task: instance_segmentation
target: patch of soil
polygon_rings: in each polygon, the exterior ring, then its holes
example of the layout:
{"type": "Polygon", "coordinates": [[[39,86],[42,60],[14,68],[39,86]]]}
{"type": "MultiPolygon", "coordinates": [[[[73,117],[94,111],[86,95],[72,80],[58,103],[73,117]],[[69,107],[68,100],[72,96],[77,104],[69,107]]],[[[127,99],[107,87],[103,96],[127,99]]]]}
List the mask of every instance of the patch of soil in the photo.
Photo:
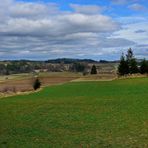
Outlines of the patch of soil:
{"type": "MultiPolygon", "coordinates": [[[[32,91],[33,89],[33,87],[32,86],[35,79],[36,78],[26,78],[25,80],[25,78],[21,80],[11,80],[3,82],[0,83],[0,92],[3,93],[7,93],[14,92],[12,93],[21,92],[32,91]]],[[[60,76],[54,77],[49,76],[51,77],[46,76],[48,77],[39,77],[39,79],[41,82],[42,86],[54,85],[68,82],[72,80],[76,79],[76,77],[58,77],[60,76]]]]}

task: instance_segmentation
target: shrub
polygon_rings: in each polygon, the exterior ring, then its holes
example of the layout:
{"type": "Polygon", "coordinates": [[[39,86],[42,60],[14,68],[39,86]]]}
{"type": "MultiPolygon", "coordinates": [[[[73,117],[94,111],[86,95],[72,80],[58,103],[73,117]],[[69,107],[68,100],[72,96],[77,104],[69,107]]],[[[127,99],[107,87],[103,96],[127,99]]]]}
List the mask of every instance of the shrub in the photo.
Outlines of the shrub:
{"type": "Polygon", "coordinates": [[[40,88],[41,84],[41,83],[38,78],[34,81],[33,86],[34,90],[36,90],[40,88]]]}

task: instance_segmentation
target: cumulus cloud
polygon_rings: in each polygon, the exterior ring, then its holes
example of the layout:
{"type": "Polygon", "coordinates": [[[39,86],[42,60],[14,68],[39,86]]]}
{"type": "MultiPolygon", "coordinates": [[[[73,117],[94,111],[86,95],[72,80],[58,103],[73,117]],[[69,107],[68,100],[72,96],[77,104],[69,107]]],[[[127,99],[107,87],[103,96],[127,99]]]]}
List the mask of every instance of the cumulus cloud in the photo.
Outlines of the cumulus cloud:
{"type": "Polygon", "coordinates": [[[50,3],[45,5],[44,3],[39,3],[27,2],[29,3],[23,2],[15,2],[14,4],[10,6],[9,11],[11,16],[16,17],[32,17],[30,18],[35,17],[33,18],[46,17],[44,16],[49,15],[53,14],[51,15],[58,13],[58,9],[56,4],[54,4],[50,3]]]}
{"type": "Polygon", "coordinates": [[[146,17],[134,16],[130,16],[128,17],[120,17],[118,18],[118,22],[122,22],[122,29],[118,31],[113,33],[112,38],[118,38],[120,37],[131,41],[135,41],[133,42],[137,43],[130,46],[134,49],[134,53],[135,53],[137,58],[144,58],[142,57],[148,58],[148,27],[147,29],[148,22],[148,18],[146,17]]]}
{"type": "Polygon", "coordinates": [[[47,18],[39,19],[34,19],[36,20],[25,18],[12,18],[8,19],[6,24],[0,24],[0,34],[5,35],[19,35],[38,36],[43,36],[47,35],[52,36],[56,36],[69,34],[81,32],[94,32],[101,33],[112,32],[118,29],[119,29],[119,25],[116,23],[110,18],[106,16],[100,15],[88,15],[80,14],[74,13],[76,14],[65,14],[47,18]]]}
{"type": "MultiPolygon", "coordinates": [[[[113,33],[113,37],[114,35],[117,39],[119,37],[129,40],[134,41],[138,44],[147,44],[148,42],[148,37],[147,39],[148,33],[148,19],[141,19],[143,18],[139,19],[144,21],[142,21],[136,22],[124,24],[122,29],[118,31],[113,33]],[[139,29],[141,33],[141,29],[142,31],[142,35],[137,34],[137,30],[139,33],[139,29]]],[[[134,17],[133,18],[134,20],[134,17]]],[[[122,18],[121,19],[122,21],[122,18]]]]}
{"type": "Polygon", "coordinates": [[[144,11],[148,10],[146,7],[138,3],[134,3],[134,4],[128,6],[129,9],[136,11],[144,11]]]}
{"type": "Polygon", "coordinates": [[[71,8],[73,8],[77,13],[90,14],[96,14],[101,12],[106,9],[104,8],[106,7],[102,7],[95,5],[82,5],[74,4],[70,4],[71,8]]]}
{"type": "Polygon", "coordinates": [[[121,35],[121,36],[117,38],[112,36],[113,33],[121,30],[121,25],[116,21],[112,18],[108,16],[100,13],[105,9],[99,6],[93,5],[82,6],[74,4],[69,5],[75,10],[73,11],[61,11],[58,5],[53,3],[33,2],[18,2],[14,0],[5,0],[0,5],[0,54],[2,58],[11,58],[9,57],[18,58],[28,58],[35,59],[33,58],[43,59],[63,57],[82,57],[86,58],[87,56],[94,57],[97,55],[104,55],[108,54],[115,53],[115,48],[119,49],[120,48],[135,45],[135,41],[131,39],[125,37],[121,35]]]}

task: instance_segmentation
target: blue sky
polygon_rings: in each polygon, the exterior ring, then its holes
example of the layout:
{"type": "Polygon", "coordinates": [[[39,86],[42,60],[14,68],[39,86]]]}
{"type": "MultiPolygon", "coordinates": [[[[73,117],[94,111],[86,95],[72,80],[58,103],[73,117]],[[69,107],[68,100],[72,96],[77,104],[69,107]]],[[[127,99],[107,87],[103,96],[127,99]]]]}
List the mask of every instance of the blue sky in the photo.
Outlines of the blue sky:
{"type": "MultiPolygon", "coordinates": [[[[112,9],[109,12],[113,11],[112,12],[111,14],[107,12],[104,12],[108,14],[108,15],[112,15],[112,13],[116,13],[114,14],[121,16],[138,15],[145,15],[143,14],[144,12],[142,11],[133,11],[129,9],[128,8],[127,6],[131,4],[138,4],[142,5],[146,7],[148,7],[148,3],[147,0],[130,0],[132,1],[128,0],[129,1],[123,0],[113,0],[118,2],[116,3],[117,2],[112,2],[112,0],[40,0],[40,2],[49,3],[55,3],[59,5],[61,10],[70,10],[68,11],[72,10],[70,6],[68,5],[71,4],[88,5],[95,5],[108,7],[108,9],[112,9]],[[120,3],[122,4],[117,4],[120,3]],[[122,2],[119,2],[120,1],[122,2]]],[[[37,0],[23,0],[26,2],[37,2],[37,0]]],[[[147,12],[145,12],[145,14],[146,16],[147,12]]],[[[20,1],[22,0],[17,0],[20,1]]]]}
{"type": "Polygon", "coordinates": [[[126,52],[128,48],[132,48],[137,58],[148,58],[148,5],[147,0],[76,0],[39,0],[41,1],[33,0],[5,0],[0,5],[0,60],[11,59],[21,59],[44,60],[58,58],[89,58],[97,60],[103,59],[108,60],[115,60],[119,59],[122,52],[126,52]]]}

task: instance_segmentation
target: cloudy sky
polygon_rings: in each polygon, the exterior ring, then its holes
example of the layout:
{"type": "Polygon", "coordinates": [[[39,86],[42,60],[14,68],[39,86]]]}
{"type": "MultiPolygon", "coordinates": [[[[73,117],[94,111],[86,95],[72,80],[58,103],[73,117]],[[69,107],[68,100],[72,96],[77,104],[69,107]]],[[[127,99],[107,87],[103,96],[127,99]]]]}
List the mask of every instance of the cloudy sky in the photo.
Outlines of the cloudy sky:
{"type": "Polygon", "coordinates": [[[21,59],[44,60],[58,58],[89,58],[97,60],[103,59],[108,60],[115,60],[119,59],[122,52],[126,52],[128,48],[132,48],[137,58],[148,58],[148,4],[147,0],[38,0],[0,0],[0,60],[11,59],[21,59]]]}

